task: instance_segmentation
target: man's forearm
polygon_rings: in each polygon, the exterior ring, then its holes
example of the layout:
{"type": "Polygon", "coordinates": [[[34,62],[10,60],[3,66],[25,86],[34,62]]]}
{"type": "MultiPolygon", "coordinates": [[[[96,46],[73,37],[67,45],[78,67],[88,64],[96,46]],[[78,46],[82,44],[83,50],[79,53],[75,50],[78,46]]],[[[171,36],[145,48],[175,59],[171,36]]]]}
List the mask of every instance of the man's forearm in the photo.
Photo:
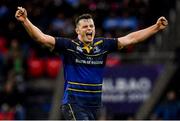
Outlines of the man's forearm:
{"type": "Polygon", "coordinates": [[[22,23],[22,24],[28,33],[32,38],[38,42],[43,43],[42,41],[45,40],[43,39],[45,35],[44,36],[44,32],[43,34],[40,29],[35,26],[30,22],[28,18],[26,18],[22,23]]]}
{"type": "Polygon", "coordinates": [[[120,49],[126,46],[140,42],[145,40],[151,36],[157,33],[157,32],[166,28],[168,24],[168,21],[164,18],[166,17],[161,17],[157,20],[156,24],[153,25],[145,29],[140,30],[135,32],[133,32],[123,37],[119,37],[118,40],[118,48],[120,49]]]}
{"type": "Polygon", "coordinates": [[[40,29],[33,25],[27,17],[27,12],[25,8],[20,7],[16,8],[18,9],[15,14],[16,19],[21,22],[24,27],[28,33],[35,41],[39,42],[42,46],[46,46],[47,47],[51,50],[53,50],[55,43],[55,39],[54,37],[43,33],[40,29]]]}
{"type": "Polygon", "coordinates": [[[131,41],[128,43],[133,44],[143,41],[144,40],[145,40],[159,31],[159,28],[157,24],[155,24],[145,29],[140,30],[135,32],[133,32],[127,35],[127,38],[130,38],[127,40],[131,41]]]}

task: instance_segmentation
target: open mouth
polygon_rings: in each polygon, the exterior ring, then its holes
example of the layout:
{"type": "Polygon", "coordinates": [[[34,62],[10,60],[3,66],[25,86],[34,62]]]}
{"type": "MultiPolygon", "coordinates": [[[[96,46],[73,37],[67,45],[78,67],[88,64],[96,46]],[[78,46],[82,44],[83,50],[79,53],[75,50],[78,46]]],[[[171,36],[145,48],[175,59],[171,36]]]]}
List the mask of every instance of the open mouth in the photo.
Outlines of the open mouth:
{"type": "Polygon", "coordinates": [[[86,35],[88,39],[91,39],[92,37],[92,32],[87,32],[86,35]]]}

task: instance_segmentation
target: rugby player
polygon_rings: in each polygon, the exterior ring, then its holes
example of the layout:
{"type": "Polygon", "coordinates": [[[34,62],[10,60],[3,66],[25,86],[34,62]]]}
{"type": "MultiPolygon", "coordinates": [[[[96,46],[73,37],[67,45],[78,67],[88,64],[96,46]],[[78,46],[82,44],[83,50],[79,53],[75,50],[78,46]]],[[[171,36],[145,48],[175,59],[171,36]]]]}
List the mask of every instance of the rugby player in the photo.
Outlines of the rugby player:
{"type": "Polygon", "coordinates": [[[129,45],[138,43],[143,41],[160,31],[166,29],[168,22],[165,17],[160,17],[155,24],[151,26],[144,29],[133,32],[125,36],[116,38],[95,38],[95,25],[92,16],[89,14],[84,14],[76,18],[75,23],[75,31],[77,34],[77,38],[73,39],[58,37],[54,37],[50,35],[44,34],[41,30],[31,23],[27,16],[27,12],[25,8],[19,7],[18,6],[15,16],[18,21],[20,21],[30,36],[36,41],[42,45],[48,47],[52,51],[58,53],[62,57],[64,68],[64,77],[65,81],[64,86],[64,96],[62,101],[61,110],[65,119],[70,120],[94,120],[98,118],[98,113],[101,107],[102,82],[103,80],[102,74],[106,59],[107,55],[108,54],[129,45]]]}

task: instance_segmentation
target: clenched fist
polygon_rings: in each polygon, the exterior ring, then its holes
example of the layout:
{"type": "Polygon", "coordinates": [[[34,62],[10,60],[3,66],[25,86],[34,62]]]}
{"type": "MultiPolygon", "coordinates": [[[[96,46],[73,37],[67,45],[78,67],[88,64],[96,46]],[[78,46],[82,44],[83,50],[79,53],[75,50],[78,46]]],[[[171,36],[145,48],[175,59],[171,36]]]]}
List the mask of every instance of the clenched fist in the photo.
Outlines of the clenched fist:
{"type": "Polygon", "coordinates": [[[23,22],[25,21],[27,17],[27,13],[26,9],[21,7],[17,7],[17,12],[16,10],[15,16],[18,21],[23,22]]]}
{"type": "Polygon", "coordinates": [[[156,25],[157,25],[159,30],[162,30],[166,28],[168,24],[168,22],[165,17],[161,17],[157,20],[156,25]]]}

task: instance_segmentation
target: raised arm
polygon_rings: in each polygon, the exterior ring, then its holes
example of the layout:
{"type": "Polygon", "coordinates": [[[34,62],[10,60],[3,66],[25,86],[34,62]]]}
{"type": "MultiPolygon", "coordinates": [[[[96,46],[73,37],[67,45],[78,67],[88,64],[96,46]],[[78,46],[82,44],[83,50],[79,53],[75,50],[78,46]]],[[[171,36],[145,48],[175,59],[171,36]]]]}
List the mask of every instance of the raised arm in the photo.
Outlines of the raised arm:
{"type": "Polygon", "coordinates": [[[168,23],[168,22],[165,17],[161,17],[157,20],[156,24],[153,25],[147,28],[134,32],[131,33],[123,37],[119,37],[118,40],[118,48],[120,49],[126,46],[140,42],[145,40],[159,31],[165,29],[167,27],[168,23]]]}
{"type": "Polygon", "coordinates": [[[49,35],[43,33],[41,30],[31,23],[27,16],[27,12],[25,8],[19,7],[18,7],[16,12],[15,15],[16,19],[21,22],[24,27],[28,33],[34,40],[38,42],[42,45],[47,47],[51,50],[55,49],[54,48],[55,42],[55,38],[49,35]]]}

